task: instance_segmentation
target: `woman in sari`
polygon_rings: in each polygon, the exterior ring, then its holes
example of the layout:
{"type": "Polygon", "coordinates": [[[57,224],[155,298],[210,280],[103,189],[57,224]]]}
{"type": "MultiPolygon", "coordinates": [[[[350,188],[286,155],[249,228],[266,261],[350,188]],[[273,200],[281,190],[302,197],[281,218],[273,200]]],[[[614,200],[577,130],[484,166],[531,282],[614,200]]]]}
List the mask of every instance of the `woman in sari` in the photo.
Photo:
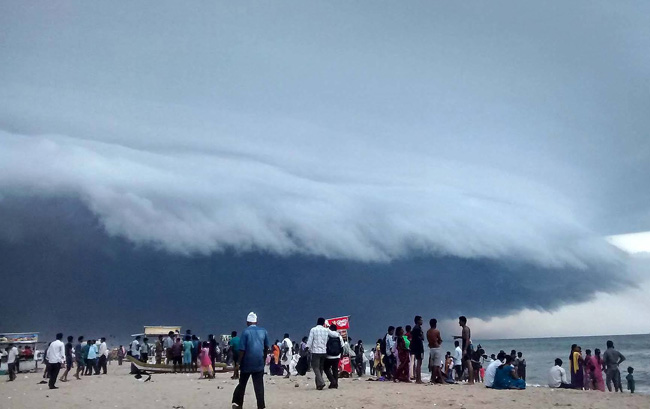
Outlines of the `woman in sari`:
{"type": "Polygon", "coordinates": [[[514,358],[508,354],[505,359],[505,364],[500,365],[497,369],[492,389],[515,389],[522,390],[526,388],[526,382],[518,377],[517,372],[513,364],[514,358]]]}
{"type": "Polygon", "coordinates": [[[603,376],[602,371],[603,362],[601,357],[601,353],[600,349],[595,349],[594,356],[590,357],[590,361],[586,361],[586,365],[590,365],[590,372],[593,380],[592,389],[601,391],[605,392],[605,384],[603,380],[603,376]]]}
{"type": "Polygon", "coordinates": [[[409,349],[406,347],[406,343],[404,339],[404,330],[401,326],[396,329],[397,346],[397,350],[399,358],[399,365],[396,372],[394,382],[403,382],[410,383],[409,373],[410,355],[409,349]]]}
{"type": "Polygon", "coordinates": [[[584,362],[584,390],[591,390],[595,389],[593,379],[593,374],[591,368],[591,361],[590,363],[592,357],[590,349],[586,349],[585,353],[584,362]]]}
{"type": "Polygon", "coordinates": [[[279,371],[283,371],[279,363],[280,361],[280,348],[278,344],[280,340],[276,340],[272,347],[272,352],[271,375],[281,375],[283,374],[279,371]]]}
{"type": "Polygon", "coordinates": [[[382,357],[381,348],[381,344],[382,340],[378,338],[376,345],[376,347],[374,351],[374,363],[375,373],[377,377],[381,377],[384,376],[383,355],[382,357]]]}
{"type": "Polygon", "coordinates": [[[571,383],[573,388],[581,390],[584,388],[584,361],[582,357],[581,348],[574,344],[572,347],[572,351],[570,357],[571,383]]]}

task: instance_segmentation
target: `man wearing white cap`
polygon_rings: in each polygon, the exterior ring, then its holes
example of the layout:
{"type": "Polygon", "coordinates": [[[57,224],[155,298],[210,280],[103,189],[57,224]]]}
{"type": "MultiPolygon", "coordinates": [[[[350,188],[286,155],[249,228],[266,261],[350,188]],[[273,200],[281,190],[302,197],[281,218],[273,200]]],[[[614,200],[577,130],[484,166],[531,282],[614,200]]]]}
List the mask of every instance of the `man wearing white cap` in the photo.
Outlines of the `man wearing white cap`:
{"type": "Polygon", "coordinates": [[[264,374],[265,360],[270,344],[267,331],[262,328],[257,326],[257,316],[254,312],[250,312],[247,318],[247,327],[243,332],[240,339],[239,353],[240,371],[239,383],[234,392],[232,402],[232,408],[237,409],[242,408],[243,404],[246,386],[249,378],[252,377],[254,390],[256,396],[258,409],[265,409],[263,376],[264,374]]]}

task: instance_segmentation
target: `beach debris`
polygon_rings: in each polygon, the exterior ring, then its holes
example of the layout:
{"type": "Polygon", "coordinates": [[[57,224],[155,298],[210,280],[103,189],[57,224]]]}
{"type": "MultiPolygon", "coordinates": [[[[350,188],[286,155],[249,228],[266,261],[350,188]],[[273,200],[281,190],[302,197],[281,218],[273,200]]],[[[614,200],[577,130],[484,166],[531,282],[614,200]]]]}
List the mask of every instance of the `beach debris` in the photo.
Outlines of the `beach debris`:
{"type": "Polygon", "coordinates": [[[300,384],[296,383],[295,382],[294,387],[298,388],[296,387],[299,387],[299,385],[300,384]]]}

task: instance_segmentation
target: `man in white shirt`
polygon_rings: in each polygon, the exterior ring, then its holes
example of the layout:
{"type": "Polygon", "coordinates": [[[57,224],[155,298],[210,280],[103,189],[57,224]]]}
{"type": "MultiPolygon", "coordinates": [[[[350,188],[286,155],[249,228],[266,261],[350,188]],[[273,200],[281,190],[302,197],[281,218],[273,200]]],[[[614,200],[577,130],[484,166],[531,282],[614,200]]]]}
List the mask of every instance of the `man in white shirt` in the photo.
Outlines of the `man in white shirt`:
{"type": "Polygon", "coordinates": [[[134,340],[132,342],[130,346],[130,352],[132,356],[138,360],[140,360],[140,344],[139,339],[140,341],[140,336],[136,336],[134,340]]]}
{"type": "Polygon", "coordinates": [[[99,355],[98,359],[98,363],[97,367],[102,370],[102,372],[105,376],[107,373],[107,368],[108,350],[105,337],[102,337],[101,340],[99,347],[98,355],[99,355]]]}
{"type": "Polygon", "coordinates": [[[317,325],[310,330],[309,336],[307,342],[307,348],[310,350],[312,358],[312,368],[314,372],[316,386],[318,390],[323,390],[325,386],[325,382],[323,378],[324,365],[326,357],[326,345],[330,332],[329,328],[325,328],[325,319],[321,317],[317,321],[317,325]]]}
{"type": "Polygon", "coordinates": [[[16,376],[16,363],[19,358],[18,355],[18,348],[13,344],[9,344],[9,350],[7,355],[8,373],[9,377],[9,381],[15,380],[16,376]]]}
{"type": "Polygon", "coordinates": [[[61,366],[66,360],[65,355],[65,347],[62,341],[63,335],[62,333],[57,333],[55,341],[51,343],[46,352],[46,357],[48,361],[49,369],[49,389],[59,389],[55,386],[61,366]]]}
{"type": "Polygon", "coordinates": [[[455,348],[453,356],[454,364],[454,369],[456,373],[456,380],[460,382],[462,375],[462,354],[463,356],[462,350],[460,346],[460,342],[459,341],[455,341],[455,348]]]}
{"type": "Polygon", "coordinates": [[[561,359],[557,358],[555,361],[555,366],[549,370],[548,380],[548,384],[550,388],[570,389],[573,387],[568,383],[566,374],[565,370],[561,367],[563,362],[561,359]]]}
{"type": "Polygon", "coordinates": [[[504,363],[505,353],[501,352],[497,355],[497,359],[490,363],[487,367],[485,372],[484,381],[484,385],[490,389],[493,385],[497,369],[504,363]]]}

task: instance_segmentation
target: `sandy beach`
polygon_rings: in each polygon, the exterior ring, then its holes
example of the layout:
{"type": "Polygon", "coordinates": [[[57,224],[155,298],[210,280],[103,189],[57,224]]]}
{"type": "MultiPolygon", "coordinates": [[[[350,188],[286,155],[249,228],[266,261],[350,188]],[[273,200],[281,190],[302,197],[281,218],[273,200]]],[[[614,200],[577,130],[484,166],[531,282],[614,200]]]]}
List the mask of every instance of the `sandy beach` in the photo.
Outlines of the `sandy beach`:
{"type": "MultiPolygon", "coordinates": [[[[312,376],[293,377],[289,380],[278,377],[265,377],[266,403],[268,408],[336,408],[340,409],[453,407],[474,408],[568,407],[597,409],[624,408],[650,408],[650,396],[640,395],[554,390],[546,388],[531,388],[524,391],[498,391],[486,389],[482,386],[452,385],[441,386],[396,384],[388,382],[369,382],[364,379],[342,379],[338,390],[317,391],[314,386],[312,376]]],[[[198,374],[165,374],[153,375],[150,382],[142,382],[129,375],[129,366],[109,366],[109,375],[85,377],[80,381],[73,379],[66,383],[58,382],[59,390],[49,390],[46,385],[39,384],[42,374],[21,374],[14,383],[0,382],[0,408],[7,409],[40,408],[129,408],[133,407],[158,409],[229,408],[236,381],[230,380],[230,374],[218,374],[215,380],[198,380],[198,374]]],[[[246,392],[245,408],[255,408],[255,403],[252,382],[246,392]]]]}

